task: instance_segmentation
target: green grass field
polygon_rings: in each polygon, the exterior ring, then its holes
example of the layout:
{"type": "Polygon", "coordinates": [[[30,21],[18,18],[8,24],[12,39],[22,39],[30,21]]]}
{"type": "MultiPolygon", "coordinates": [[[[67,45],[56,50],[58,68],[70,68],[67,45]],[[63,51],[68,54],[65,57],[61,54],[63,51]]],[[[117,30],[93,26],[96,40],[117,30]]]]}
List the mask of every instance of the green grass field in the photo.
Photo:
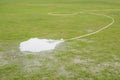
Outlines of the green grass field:
{"type": "Polygon", "coordinates": [[[0,80],[120,80],[120,0],[0,0],[0,80]],[[60,39],[62,38],[66,40],[74,37],[90,33],[100,29],[110,23],[112,20],[103,16],[93,15],[89,14],[90,12],[93,13],[102,14],[110,16],[114,18],[115,20],[114,24],[108,28],[96,34],[83,38],[71,41],[65,42],[57,46],[55,50],[29,54],[29,52],[26,53],[20,52],[19,47],[20,42],[36,37],[38,38],[55,39],[60,39]],[[70,14],[82,11],[85,12],[77,15],[48,15],[48,13],[52,12],[64,14],[70,14]]]}

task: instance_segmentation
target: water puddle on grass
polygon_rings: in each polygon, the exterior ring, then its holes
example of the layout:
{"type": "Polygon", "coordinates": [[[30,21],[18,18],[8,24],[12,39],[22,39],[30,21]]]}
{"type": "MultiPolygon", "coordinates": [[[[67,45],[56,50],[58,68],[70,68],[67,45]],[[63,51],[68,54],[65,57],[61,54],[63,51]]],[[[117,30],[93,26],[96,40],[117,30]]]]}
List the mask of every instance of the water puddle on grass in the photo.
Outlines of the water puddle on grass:
{"type": "Polygon", "coordinates": [[[32,52],[39,52],[43,51],[54,50],[57,45],[65,41],[63,39],[59,40],[45,39],[32,38],[28,40],[20,43],[20,48],[19,46],[20,51],[25,52],[23,51],[32,52]]]}

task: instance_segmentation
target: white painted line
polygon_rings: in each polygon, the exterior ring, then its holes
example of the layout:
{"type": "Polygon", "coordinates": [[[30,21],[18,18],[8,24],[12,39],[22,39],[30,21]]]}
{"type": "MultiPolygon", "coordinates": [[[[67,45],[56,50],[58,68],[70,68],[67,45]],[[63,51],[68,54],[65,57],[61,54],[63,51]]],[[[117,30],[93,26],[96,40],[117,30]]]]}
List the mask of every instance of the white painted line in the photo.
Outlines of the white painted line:
{"type": "MultiPolygon", "coordinates": [[[[91,36],[91,35],[96,34],[111,26],[115,21],[113,17],[103,14],[99,14],[95,13],[87,12],[87,14],[98,15],[99,16],[103,16],[107,18],[111,19],[111,22],[105,26],[98,30],[91,33],[86,34],[79,36],[68,39],[64,40],[67,41],[74,40],[86,37],[91,36]]],[[[81,13],[86,13],[86,11],[114,11],[112,10],[116,11],[119,10],[120,12],[120,9],[107,9],[105,10],[86,10],[79,12],[71,13],[67,14],[66,12],[66,14],[60,13],[48,13],[48,15],[57,16],[66,16],[73,15],[77,15],[81,13]]]]}
{"type": "Polygon", "coordinates": [[[115,21],[113,17],[106,15],[93,13],[88,13],[90,14],[102,16],[106,17],[112,20],[110,23],[98,30],[94,32],[86,34],[72,38],[68,39],[66,39],[66,41],[70,40],[74,40],[82,38],[89,36],[90,36],[97,33],[102,31],[107,28],[111,26],[115,21]]]}

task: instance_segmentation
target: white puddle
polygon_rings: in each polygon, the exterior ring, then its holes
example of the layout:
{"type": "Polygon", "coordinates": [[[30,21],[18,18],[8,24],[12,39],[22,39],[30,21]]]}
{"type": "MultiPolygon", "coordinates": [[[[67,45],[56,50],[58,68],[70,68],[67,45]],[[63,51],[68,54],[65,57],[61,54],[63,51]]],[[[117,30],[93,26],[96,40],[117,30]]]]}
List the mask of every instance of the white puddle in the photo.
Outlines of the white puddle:
{"type": "Polygon", "coordinates": [[[55,49],[56,46],[61,43],[65,41],[63,39],[59,40],[45,39],[32,38],[28,40],[20,43],[20,48],[19,46],[20,50],[20,51],[25,52],[23,51],[34,52],[39,52],[44,51],[51,50],[55,49]]]}

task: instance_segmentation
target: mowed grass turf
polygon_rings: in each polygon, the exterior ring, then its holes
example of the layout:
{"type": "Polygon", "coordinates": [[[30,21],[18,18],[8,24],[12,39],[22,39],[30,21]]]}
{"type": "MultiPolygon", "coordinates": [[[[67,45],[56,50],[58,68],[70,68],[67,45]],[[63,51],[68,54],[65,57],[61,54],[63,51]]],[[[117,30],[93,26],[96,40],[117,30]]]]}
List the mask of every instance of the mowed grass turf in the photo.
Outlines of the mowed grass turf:
{"type": "Polygon", "coordinates": [[[0,80],[119,80],[120,78],[120,21],[120,0],[0,0],[0,80]],[[55,39],[69,39],[78,36],[93,32],[109,24],[112,20],[103,16],[93,15],[88,13],[104,14],[114,18],[115,22],[112,26],[96,34],[83,38],[71,41],[65,42],[57,46],[56,50],[51,51],[39,52],[41,53],[20,52],[19,47],[19,43],[25,40],[36,37],[38,38],[55,39]],[[74,13],[82,11],[85,12],[77,15],[56,15],[58,16],[52,15],[48,15],[48,13],[52,12],[66,14],[70,14],[74,13]],[[100,10],[98,11],[91,11],[93,10],[100,10]]]}

